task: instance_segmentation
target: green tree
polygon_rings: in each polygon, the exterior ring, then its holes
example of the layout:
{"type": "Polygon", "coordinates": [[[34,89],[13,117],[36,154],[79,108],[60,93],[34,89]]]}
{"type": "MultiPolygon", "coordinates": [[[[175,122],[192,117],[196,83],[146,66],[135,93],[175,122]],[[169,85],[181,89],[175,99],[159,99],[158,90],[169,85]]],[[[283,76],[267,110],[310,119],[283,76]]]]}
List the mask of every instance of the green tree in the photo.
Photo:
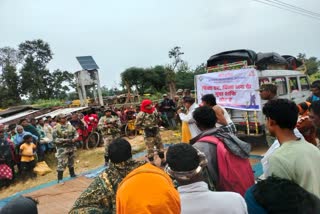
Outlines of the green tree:
{"type": "Polygon", "coordinates": [[[312,57],[308,58],[307,59],[306,54],[302,53],[299,53],[297,57],[297,59],[298,59],[304,62],[307,70],[307,74],[310,75],[314,74],[319,71],[320,62],[316,57],[312,57]]]}
{"type": "Polygon", "coordinates": [[[157,92],[161,92],[165,87],[166,86],[166,82],[164,81],[166,78],[166,69],[165,67],[161,65],[157,65],[157,66],[150,68],[149,71],[152,75],[145,81],[149,81],[151,85],[152,89],[153,89],[157,92]]]}
{"type": "Polygon", "coordinates": [[[103,97],[108,96],[113,96],[117,94],[119,90],[120,89],[114,88],[107,88],[106,86],[102,86],[101,89],[102,95],[103,97]]]}
{"type": "Polygon", "coordinates": [[[143,94],[147,92],[151,92],[155,91],[160,92],[166,85],[164,79],[165,81],[166,75],[166,69],[164,66],[158,65],[157,66],[148,68],[142,68],[132,67],[127,69],[123,72],[121,74],[121,84],[127,91],[127,93],[131,93],[128,91],[135,89],[137,90],[139,94],[143,94]]]}
{"type": "Polygon", "coordinates": [[[175,80],[176,86],[177,88],[186,89],[193,89],[194,87],[194,74],[187,62],[183,61],[177,66],[177,71],[175,74],[175,80]]]}
{"type": "Polygon", "coordinates": [[[191,71],[178,71],[176,74],[176,87],[182,89],[194,89],[194,73],[191,71]]]}
{"type": "Polygon", "coordinates": [[[52,91],[51,87],[53,79],[49,71],[46,67],[47,63],[52,59],[53,54],[48,43],[47,43],[42,40],[38,39],[39,40],[26,41],[19,45],[19,50],[20,56],[24,61],[23,67],[20,72],[21,76],[21,88],[22,94],[29,96],[30,100],[45,99],[50,99],[52,95],[52,91]]]}
{"type": "Polygon", "coordinates": [[[68,97],[67,91],[68,92],[69,91],[74,79],[74,75],[71,73],[67,71],[62,71],[58,69],[56,70],[50,74],[50,82],[47,88],[47,92],[51,98],[52,97],[58,99],[64,99],[68,97]]]}
{"type": "Polygon", "coordinates": [[[74,100],[78,100],[79,98],[78,99],[78,95],[77,91],[72,91],[68,93],[67,96],[67,100],[71,100],[70,101],[74,100]]]}
{"type": "Polygon", "coordinates": [[[18,51],[13,48],[9,47],[3,47],[5,48],[0,48],[0,66],[2,69],[2,73],[0,77],[1,81],[1,88],[0,86],[1,94],[1,104],[0,104],[2,107],[6,107],[10,105],[16,105],[20,103],[21,102],[20,93],[20,89],[19,76],[18,76],[16,67],[19,62],[21,61],[19,57],[18,51]]]}
{"type": "Polygon", "coordinates": [[[184,53],[181,51],[181,47],[177,46],[176,46],[170,50],[168,54],[169,58],[174,60],[173,61],[173,62],[167,66],[166,73],[166,82],[168,86],[171,99],[175,94],[176,92],[176,87],[175,80],[176,82],[175,76],[175,72],[177,68],[183,61],[181,57],[184,53]]]}
{"type": "Polygon", "coordinates": [[[207,73],[206,65],[207,64],[203,63],[199,65],[198,65],[194,71],[194,74],[197,75],[207,73]]]}
{"type": "Polygon", "coordinates": [[[130,90],[134,87],[137,90],[139,94],[143,94],[148,87],[150,86],[150,82],[146,81],[146,78],[150,77],[149,70],[143,69],[145,68],[132,67],[125,70],[125,71],[121,73],[121,81],[123,82],[120,84],[128,90],[130,90]]]}
{"type": "Polygon", "coordinates": [[[0,65],[1,67],[5,67],[7,65],[16,66],[21,60],[19,53],[16,49],[9,47],[2,47],[4,48],[0,48],[0,65]]]}
{"type": "Polygon", "coordinates": [[[16,67],[12,65],[6,65],[3,69],[3,75],[2,73],[3,82],[3,86],[6,88],[7,92],[7,98],[8,96],[9,100],[13,100],[8,104],[11,105],[20,103],[21,100],[20,95],[20,82],[19,77],[16,71],[16,67]]]}
{"type": "Polygon", "coordinates": [[[48,88],[50,88],[52,79],[50,73],[48,69],[43,68],[35,63],[32,58],[27,58],[20,72],[21,80],[21,93],[24,95],[28,96],[30,100],[46,99],[50,99],[50,95],[52,94],[50,90],[48,92],[48,88]]]}
{"type": "Polygon", "coordinates": [[[52,58],[53,54],[48,43],[40,39],[35,40],[22,42],[19,46],[20,57],[25,60],[30,57],[38,66],[42,66],[44,67],[49,63],[52,58]]]}

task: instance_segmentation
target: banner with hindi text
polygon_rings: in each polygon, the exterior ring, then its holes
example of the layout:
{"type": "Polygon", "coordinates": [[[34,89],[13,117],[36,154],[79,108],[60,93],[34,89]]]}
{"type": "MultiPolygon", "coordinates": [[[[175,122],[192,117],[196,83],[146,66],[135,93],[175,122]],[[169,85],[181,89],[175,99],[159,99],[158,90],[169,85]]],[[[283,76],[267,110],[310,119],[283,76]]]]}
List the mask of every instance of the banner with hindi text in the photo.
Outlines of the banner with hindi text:
{"type": "Polygon", "coordinates": [[[261,101],[258,89],[259,89],[259,82],[258,75],[256,70],[252,68],[246,68],[248,69],[230,70],[226,71],[209,73],[195,76],[196,80],[196,86],[198,103],[201,103],[201,97],[206,94],[213,94],[216,98],[217,104],[230,109],[237,109],[241,110],[252,111],[261,110],[261,101]]]}

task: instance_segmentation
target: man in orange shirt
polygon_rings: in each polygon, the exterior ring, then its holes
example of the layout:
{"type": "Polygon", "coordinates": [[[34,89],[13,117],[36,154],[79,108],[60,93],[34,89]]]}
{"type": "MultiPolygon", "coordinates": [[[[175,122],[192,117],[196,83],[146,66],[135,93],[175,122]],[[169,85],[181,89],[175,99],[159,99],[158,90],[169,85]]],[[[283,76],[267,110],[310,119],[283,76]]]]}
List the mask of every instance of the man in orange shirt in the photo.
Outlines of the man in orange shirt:
{"type": "Polygon", "coordinates": [[[33,142],[33,140],[32,136],[27,134],[23,138],[23,143],[20,147],[21,163],[22,176],[30,177],[34,177],[37,175],[33,172],[33,168],[35,167],[35,160],[34,156],[36,153],[36,146],[33,142]]]}

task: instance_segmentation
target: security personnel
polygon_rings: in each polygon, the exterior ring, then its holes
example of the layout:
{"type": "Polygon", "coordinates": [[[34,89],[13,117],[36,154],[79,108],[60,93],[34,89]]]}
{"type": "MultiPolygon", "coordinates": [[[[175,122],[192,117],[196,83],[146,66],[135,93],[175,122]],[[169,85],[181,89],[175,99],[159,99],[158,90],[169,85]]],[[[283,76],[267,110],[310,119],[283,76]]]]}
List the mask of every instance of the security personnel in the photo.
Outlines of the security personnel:
{"type": "Polygon", "coordinates": [[[105,148],[105,164],[107,165],[109,161],[108,152],[108,147],[113,140],[120,137],[120,132],[121,122],[118,116],[114,115],[112,115],[112,110],[109,108],[108,107],[105,111],[105,116],[101,117],[98,124],[98,128],[101,132],[104,140],[105,148]]]}
{"type": "Polygon", "coordinates": [[[158,125],[161,121],[160,115],[152,105],[152,101],[150,100],[143,100],[141,104],[141,110],[138,114],[135,123],[137,128],[140,128],[144,130],[144,139],[146,144],[147,150],[147,155],[148,159],[152,162],[154,161],[154,147],[155,145],[158,151],[158,155],[161,160],[161,164],[163,165],[165,164],[164,153],[164,148],[163,144],[161,140],[159,125],[158,125]]]}
{"type": "Polygon", "coordinates": [[[53,137],[57,152],[56,153],[56,157],[58,162],[57,171],[58,183],[62,181],[63,177],[63,173],[66,167],[67,166],[68,166],[70,175],[72,177],[76,177],[74,170],[74,159],[76,147],[75,146],[75,142],[77,142],[78,138],[78,134],[76,130],[71,124],[67,122],[67,118],[66,120],[67,115],[63,114],[59,114],[61,115],[58,115],[58,123],[54,129],[53,137]]]}

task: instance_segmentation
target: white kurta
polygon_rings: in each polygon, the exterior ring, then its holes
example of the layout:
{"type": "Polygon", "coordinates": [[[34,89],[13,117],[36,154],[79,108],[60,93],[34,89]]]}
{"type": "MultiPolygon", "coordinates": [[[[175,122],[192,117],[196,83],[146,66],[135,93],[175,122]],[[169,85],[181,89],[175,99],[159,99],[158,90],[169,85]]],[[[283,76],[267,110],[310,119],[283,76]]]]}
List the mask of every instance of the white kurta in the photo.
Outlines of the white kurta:
{"type": "Polygon", "coordinates": [[[187,114],[181,113],[179,113],[179,118],[180,116],[181,121],[187,122],[189,126],[189,128],[192,138],[195,137],[201,133],[200,129],[197,126],[195,120],[194,120],[192,115],[194,111],[194,110],[199,106],[195,103],[190,106],[190,107],[187,114]]]}
{"type": "Polygon", "coordinates": [[[207,183],[203,182],[196,182],[191,184],[178,187],[178,192],[180,193],[181,207],[181,214],[193,214],[197,213],[202,214],[210,214],[214,213],[229,214],[247,214],[247,209],[246,202],[240,194],[232,192],[214,192],[209,190],[207,183]]]}

